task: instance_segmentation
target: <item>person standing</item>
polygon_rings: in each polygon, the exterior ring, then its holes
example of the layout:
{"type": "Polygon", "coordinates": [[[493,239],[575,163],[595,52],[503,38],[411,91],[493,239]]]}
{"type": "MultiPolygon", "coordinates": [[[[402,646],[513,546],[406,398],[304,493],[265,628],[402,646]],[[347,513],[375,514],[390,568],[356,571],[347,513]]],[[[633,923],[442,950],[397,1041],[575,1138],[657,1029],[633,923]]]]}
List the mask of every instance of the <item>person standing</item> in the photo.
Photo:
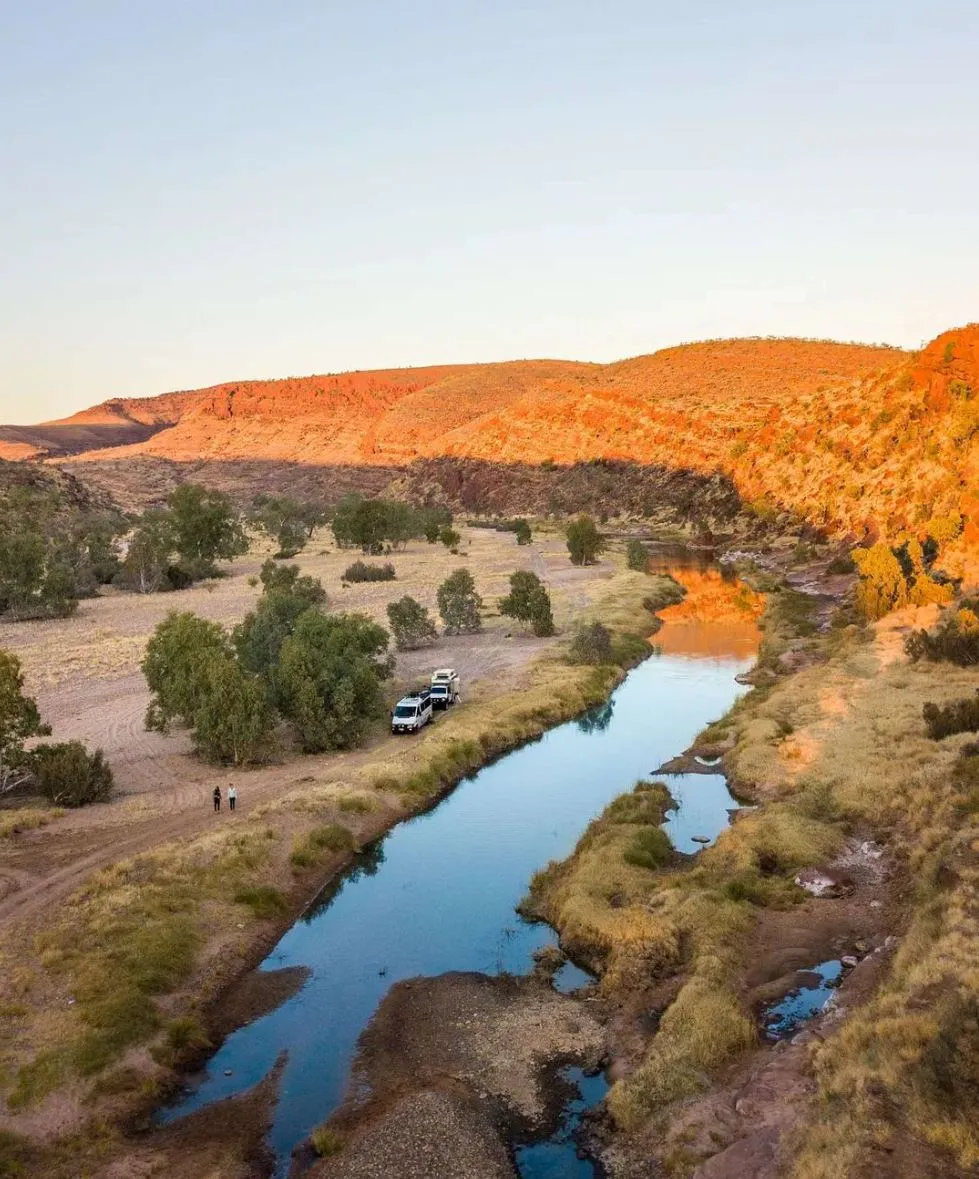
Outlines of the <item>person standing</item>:
{"type": "Polygon", "coordinates": [[[237,794],[236,788],[232,782],[229,786],[227,794],[229,805],[229,809],[233,812],[236,808],[237,794]]]}
{"type": "Polygon", "coordinates": [[[221,807],[221,792],[220,787],[216,785],[213,792],[213,806],[214,812],[219,812],[221,807]]]}

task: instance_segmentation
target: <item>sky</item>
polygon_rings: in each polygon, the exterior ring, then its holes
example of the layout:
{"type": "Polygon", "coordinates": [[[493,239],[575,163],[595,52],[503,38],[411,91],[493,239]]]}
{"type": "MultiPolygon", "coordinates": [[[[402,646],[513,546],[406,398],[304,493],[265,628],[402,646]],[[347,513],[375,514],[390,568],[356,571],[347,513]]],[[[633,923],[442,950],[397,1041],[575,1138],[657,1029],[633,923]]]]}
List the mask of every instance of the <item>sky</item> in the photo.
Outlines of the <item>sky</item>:
{"type": "Polygon", "coordinates": [[[245,0],[0,0],[0,421],[23,423],[60,416],[112,396],[139,396],[233,380],[415,364],[539,357],[611,360],[690,340],[735,335],[803,335],[917,346],[940,331],[979,319],[979,5],[972,0],[587,0],[284,0],[276,5],[245,0]]]}

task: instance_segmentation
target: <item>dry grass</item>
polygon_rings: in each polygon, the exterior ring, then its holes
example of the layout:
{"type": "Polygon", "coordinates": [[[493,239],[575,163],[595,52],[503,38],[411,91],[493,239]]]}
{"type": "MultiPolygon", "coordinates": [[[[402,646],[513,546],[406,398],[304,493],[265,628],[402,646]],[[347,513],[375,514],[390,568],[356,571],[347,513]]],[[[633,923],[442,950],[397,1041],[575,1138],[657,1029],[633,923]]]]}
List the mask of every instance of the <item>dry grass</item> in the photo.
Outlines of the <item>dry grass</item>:
{"type": "Polygon", "coordinates": [[[35,830],[48,824],[56,819],[63,817],[66,812],[60,808],[41,808],[30,807],[7,810],[0,810],[0,839],[7,839],[26,831],[35,830]]]}
{"type": "MultiPolygon", "coordinates": [[[[540,646],[538,660],[525,671],[521,689],[494,695],[484,688],[413,742],[385,740],[368,756],[343,762],[349,769],[341,778],[335,771],[301,780],[272,801],[239,815],[233,827],[223,826],[101,870],[64,904],[29,948],[6,942],[5,980],[20,970],[16,1015],[0,1045],[0,1089],[11,1109],[36,1105],[55,1090],[69,1085],[96,1097],[105,1075],[134,1045],[149,1042],[157,1060],[166,1064],[192,1045],[196,1025],[176,1021],[193,1018],[202,994],[196,984],[208,946],[243,953],[253,935],[248,922],[282,917],[297,886],[294,870],[340,864],[363,840],[363,823],[371,834],[416,809],[490,759],[600,702],[623,675],[621,667],[574,668],[564,660],[560,641],[540,646]],[[76,1000],[66,1008],[64,994],[76,1000]]],[[[650,630],[652,620],[640,604],[646,582],[642,575],[612,571],[601,583],[602,598],[593,607],[620,638],[650,630]]]]}
{"type": "Polygon", "coordinates": [[[799,1137],[793,1179],[873,1174],[872,1150],[907,1132],[965,1169],[979,1165],[979,1015],[974,997],[979,989],[979,914],[974,903],[979,876],[979,828],[970,760],[961,761],[966,735],[935,742],[927,737],[921,711],[925,699],[943,703],[974,693],[979,684],[979,670],[932,663],[907,664],[894,640],[909,618],[895,615],[864,635],[852,633],[834,639],[827,661],[780,682],[767,694],[729,718],[737,743],[732,759],[741,788],[774,802],[731,830],[734,836],[760,831],[795,811],[794,834],[781,842],[786,852],[807,851],[822,839],[821,854],[829,855],[841,821],[888,832],[891,854],[904,863],[917,888],[909,903],[908,926],[889,975],[871,1002],[857,1010],[811,1054],[819,1095],[812,1122],[799,1137]],[[812,756],[800,770],[782,756],[784,724],[807,743],[812,756]]]}

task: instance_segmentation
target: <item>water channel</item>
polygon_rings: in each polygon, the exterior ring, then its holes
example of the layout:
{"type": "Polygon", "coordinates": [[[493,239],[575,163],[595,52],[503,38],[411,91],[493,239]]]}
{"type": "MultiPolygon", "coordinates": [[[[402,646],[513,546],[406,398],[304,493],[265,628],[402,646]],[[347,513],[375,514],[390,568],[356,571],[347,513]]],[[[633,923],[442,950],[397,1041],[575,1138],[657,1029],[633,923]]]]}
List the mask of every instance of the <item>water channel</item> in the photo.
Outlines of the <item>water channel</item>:
{"type": "MultiPolygon", "coordinates": [[[[551,859],[567,856],[588,823],[607,803],[685,747],[705,724],[725,712],[740,691],[733,678],[750,664],[739,646],[727,654],[722,645],[709,655],[657,654],[632,671],[603,708],[555,729],[467,779],[433,810],[397,826],[339,881],[330,885],[277,944],[260,969],[306,966],[312,973],[302,990],[276,1010],[232,1034],[177,1101],[158,1115],[165,1122],[255,1086],[287,1052],[268,1142],[277,1159],[277,1176],[287,1175],[291,1150],[342,1103],[358,1037],[389,987],[400,979],[452,971],[527,972],[534,949],[557,940],[549,927],[523,922],[514,911],[533,873],[551,859]]],[[[733,801],[721,775],[697,774],[667,780],[678,805],[665,825],[677,849],[693,854],[702,844],[691,837],[714,838],[727,824],[733,801]]],[[[591,1164],[576,1159],[572,1144],[554,1140],[546,1146],[524,1148],[516,1157],[524,1179],[592,1175],[591,1164]]],[[[573,966],[561,973],[562,989],[579,985],[586,977],[573,966]]]]}

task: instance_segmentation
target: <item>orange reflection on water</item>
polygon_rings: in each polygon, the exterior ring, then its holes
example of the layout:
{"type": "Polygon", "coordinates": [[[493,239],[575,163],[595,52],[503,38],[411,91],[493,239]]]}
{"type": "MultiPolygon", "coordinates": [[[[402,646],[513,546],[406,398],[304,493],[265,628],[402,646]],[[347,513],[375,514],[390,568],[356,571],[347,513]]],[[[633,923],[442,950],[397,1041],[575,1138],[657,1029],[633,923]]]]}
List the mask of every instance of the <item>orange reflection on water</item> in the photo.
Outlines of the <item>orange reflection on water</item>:
{"type": "Polygon", "coordinates": [[[764,597],[742,583],[724,579],[716,568],[703,570],[675,568],[670,571],[675,580],[685,587],[687,594],[682,603],[659,612],[664,624],[653,640],[664,653],[706,658],[724,657],[742,659],[750,658],[756,651],[761,637],[757,623],[764,607],[764,597]]]}

